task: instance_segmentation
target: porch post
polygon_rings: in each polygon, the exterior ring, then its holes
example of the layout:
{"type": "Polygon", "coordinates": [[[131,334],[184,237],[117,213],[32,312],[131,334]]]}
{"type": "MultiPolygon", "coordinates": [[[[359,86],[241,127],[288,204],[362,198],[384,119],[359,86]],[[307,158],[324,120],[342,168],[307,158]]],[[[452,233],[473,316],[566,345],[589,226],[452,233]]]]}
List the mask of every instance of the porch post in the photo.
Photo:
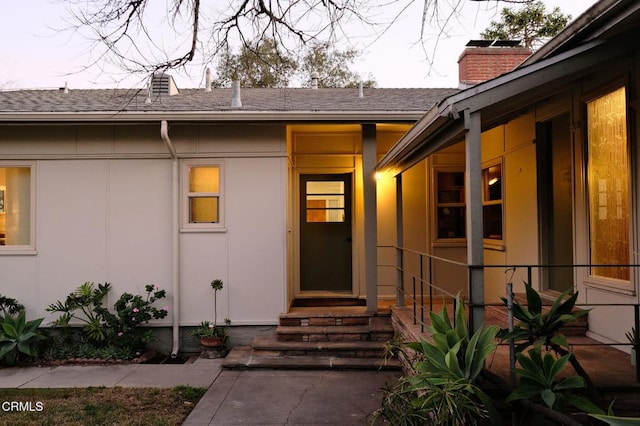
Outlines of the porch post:
{"type": "Polygon", "coordinates": [[[364,238],[365,278],[367,295],[366,299],[367,311],[373,312],[377,312],[377,216],[376,183],[375,175],[376,171],[377,157],[376,128],[375,124],[362,124],[362,162],[363,184],[364,214],[364,238]]]}
{"type": "Polygon", "coordinates": [[[482,174],[481,147],[481,112],[472,112],[465,110],[464,115],[466,133],[465,138],[465,150],[466,162],[465,185],[467,249],[467,262],[470,266],[469,275],[469,300],[470,306],[469,319],[470,331],[473,332],[484,325],[484,294],[483,245],[482,174]]]}
{"type": "Polygon", "coordinates": [[[403,259],[404,253],[403,222],[403,196],[402,173],[400,173],[395,177],[396,181],[396,247],[399,247],[396,249],[397,287],[396,294],[397,306],[401,307],[405,306],[404,285],[404,263],[403,259]]]}

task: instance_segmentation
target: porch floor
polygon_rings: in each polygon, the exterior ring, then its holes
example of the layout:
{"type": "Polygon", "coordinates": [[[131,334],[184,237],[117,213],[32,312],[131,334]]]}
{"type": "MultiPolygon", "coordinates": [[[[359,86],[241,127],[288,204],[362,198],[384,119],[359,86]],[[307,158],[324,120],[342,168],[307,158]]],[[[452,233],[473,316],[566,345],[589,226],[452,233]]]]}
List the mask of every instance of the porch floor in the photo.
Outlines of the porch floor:
{"type": "MultiPolygon", "coordinates": [[[[630,362],[630,355],[612,347],[606,346],[597,341],[584,336],[567,336],[573,352],[580,363],[598,388],[604,389],[622,387],[632,387],[640,389],[640,384],[636,380],[636,369],[630,362]]],[[[429,338],[431,333],[421,331],[420,324],[413,325],[413,307],[409,305],[402,307],[393,306],[393,303],[379,303],[379,309],[383,311],[391,308],[399,323],[414,336],[429,338]]],[[[509,346],[505,345],[500,345],[488,362],[488,369],[508,382],[510,378],[509,355],[509,346]]],[[[500,327],[507,327],[506,319],[488,309],[485,313],[485,323],[498,325],[500,327]]],[[[439,311],[441,304],[434,301],[434,311],[439,311]]],[[[428,312],[424,312],[425,323],[430,324],[428,312]]],[[[449,311],[451,314],[451,306],[448,306],[449,311]]]]}

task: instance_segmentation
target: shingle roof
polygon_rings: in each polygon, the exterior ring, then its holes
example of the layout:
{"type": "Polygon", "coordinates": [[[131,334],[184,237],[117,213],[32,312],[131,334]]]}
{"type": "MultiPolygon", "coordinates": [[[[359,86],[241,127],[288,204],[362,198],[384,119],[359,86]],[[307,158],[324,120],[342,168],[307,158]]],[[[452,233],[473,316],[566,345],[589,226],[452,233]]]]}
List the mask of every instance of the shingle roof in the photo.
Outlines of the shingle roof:
{"type": "MultiPolygon", "coordinates": [[[[209,92],[199,89],[182,89],[178,95],[153,97],[147,102],[147,90],[101,89],[75,90],[71,89],[66,93],[62,90],[20,90],[0,92],[0,118],[5,113],[79,113],[112,112],[221,112],[235,110],[231,107],[232,89],[213,89],[209,92]]],[[[434,88],[430,89],[364,89],[364,97],[358,97],[358,89],[314,89],[292,88],[275,89],[259,88],[242,88],[241,92],[242,106],[239,110],[257,112],[382,112],[423,112],[445,97],[459,91],[455,89],[434,88]]]]}

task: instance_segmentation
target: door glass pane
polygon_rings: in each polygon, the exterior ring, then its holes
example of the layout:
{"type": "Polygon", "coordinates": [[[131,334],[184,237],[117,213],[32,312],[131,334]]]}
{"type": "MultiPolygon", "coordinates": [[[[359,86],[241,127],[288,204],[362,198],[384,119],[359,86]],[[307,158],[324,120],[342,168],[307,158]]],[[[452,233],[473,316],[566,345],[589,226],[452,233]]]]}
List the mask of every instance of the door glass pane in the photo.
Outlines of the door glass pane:
{"type": "Polygon", "coordinates": [[[331,222],[345,222],[345,216],[344,181],[310,181],[306,183],[306,221],[322,223],[331,222]]]}
{"type": "MultiPolygon", "coordinates": [[[[588,139],[588,182],[590,238],[590,264],[612,265],[629,263],[629,174],[627,142],[625,88],[620,89],[587,103],[588,139]]],[[[598,276],[623,280],[630,280],[629,268],[601,267],[593,267],[591,274],[598,276]]]]}
{"type": "Polygon", "coordinates": [[[189,175],[189,192],[202,192],[215,193],[219,192],[219,170],[217,166],[199,166],[197,167],[191,167],[189,175]]]}
{"type": "Polygon", "coordinates": [[[189,207],[190,209],[190,223],[218,223],[219,220],[218,215],[218,197],[192,197],[189,199],[190,203],[189,207]]]}

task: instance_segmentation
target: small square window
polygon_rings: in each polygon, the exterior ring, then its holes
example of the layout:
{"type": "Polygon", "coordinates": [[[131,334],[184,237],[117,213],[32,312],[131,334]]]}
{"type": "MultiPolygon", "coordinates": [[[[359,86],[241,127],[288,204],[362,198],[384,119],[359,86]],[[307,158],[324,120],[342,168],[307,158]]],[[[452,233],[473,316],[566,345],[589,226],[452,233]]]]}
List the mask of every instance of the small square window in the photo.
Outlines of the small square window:
{"type": "Polygon", "coordinates": [[[218,162],[197,161],[185,161],[183,165],[183,229],[200,230],[222,229],[222,164],[218,162]]]}

